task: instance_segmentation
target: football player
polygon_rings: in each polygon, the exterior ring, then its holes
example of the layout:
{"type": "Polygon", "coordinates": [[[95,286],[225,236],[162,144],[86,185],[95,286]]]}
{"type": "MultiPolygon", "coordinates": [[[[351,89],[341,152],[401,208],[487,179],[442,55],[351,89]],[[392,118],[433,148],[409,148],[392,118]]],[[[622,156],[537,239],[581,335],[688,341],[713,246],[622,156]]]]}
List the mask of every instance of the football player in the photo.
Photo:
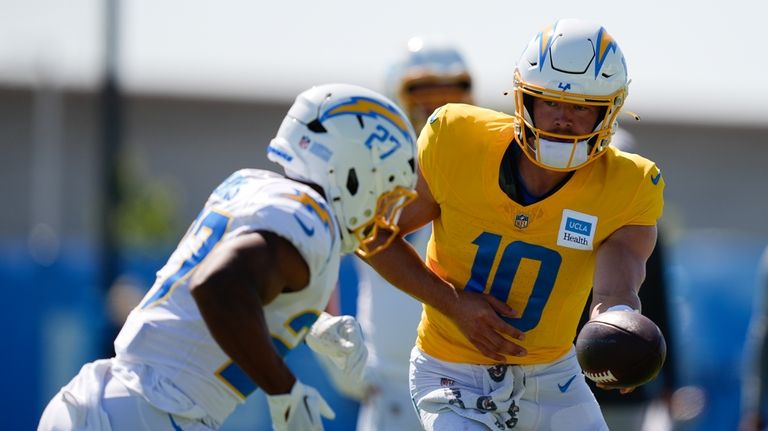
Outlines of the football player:
{"type": "Polygon", "coordinates": [[[335,415],[318,391],[298,381],[283,361],[283,356],[306,338],[312,349],[326,355],[345,372],[360,377],[367,356],[358,325],[350,316],[331,317],[323,313],[338,275],[340,255],[356,251],[362,256],[373,256],[388,244],[371,244],[379,228],[397,230],[394,224],[402,208],[414,199],[415,134],[405,114],[388,99],[372,91],[343,83],[315,87],[299,94],[268,148],[268,158],[284,167],[285,175],[254,169],[239,170],[216,188],[142,301],[130,314],[115,342],[116,357],[86,364],[75,378],[52,398],[41,418],[38,430],[213,430],[219,428],[236,406],[258,388],[266,393],[274,430],[323,430],[322,417],[332,419],[335,415]]]}
{"type": "MultiPolygon", "coordinates": [[[[354,259],[359,278],[358,291],[358,318],[362,327],[369,353],[368,367],[366,371],[367,393],[360,408],[357,425],[357,431],[395,431],[422,430],[408,395],[408,370],[409,358],[422,310],[421,304],[415,299],[394,288],[369,266],[359,259],[354,259]]],[[[472,103],[472,79],[467,65],[460,51],[453,45],[439,39],[415,37],[408,41],[406,56],[392,68],[388,77],[389,91],[404,110],[418,131],[424,126],[428,117],[436,108],[450,102],[472,103]]],[[[410,242],[423,258],[431,230],[427,226],[407,236],[410,242]]]]}
{"type": "Polygon", "coordinates": [[[565,19],[555,22],[537,34],[527,46],[514,69],[514,115],[466,105],[449,104],[437,109],[430,117],[418,140],[418,199],[404,211],[399,221],[400,231],[389,248],[367,260],[393,284],[426,303],[411,358],[410,391],[425,429],[607,430],[600,409],[583,377],[572,345],[580,315],[592,289],[591,315],[614,309],[641,309],[637,293],[656,238],[656,223],[662,212],[664,182],[656,164],[638,155],[625,153],[610,145],[617,117],[627,96],[627,65],[619,45],[603,27],[580,20],[565,19]],[[402,236],[430,222],[433,228],[425,265],[402,236]]]}
{"type": "Polygon", "coordinates": [[[432,37],[413,37],[407,43],[406,55],[390,69],[387,78],[388,91],[408,115],[417,132],[421,130],[430,114],[438,107],[448,103],[473,103],[472,90],[472,78],[467,63],[458,48],[445,40],[432,37]]]}

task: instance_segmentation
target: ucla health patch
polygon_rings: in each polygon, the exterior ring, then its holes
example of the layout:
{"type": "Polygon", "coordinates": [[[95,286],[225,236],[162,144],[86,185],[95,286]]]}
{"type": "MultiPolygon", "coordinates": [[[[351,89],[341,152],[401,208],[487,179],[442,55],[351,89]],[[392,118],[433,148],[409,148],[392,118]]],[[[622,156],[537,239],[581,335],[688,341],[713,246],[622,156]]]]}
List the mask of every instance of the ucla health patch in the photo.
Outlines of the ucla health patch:
{"type": "Polygon", "coordinates": [[[557,243],[558,245],[570,248],[584,250],[592,250],[597,221],[597,217],[564,208],[560,226],[557,243]]]}

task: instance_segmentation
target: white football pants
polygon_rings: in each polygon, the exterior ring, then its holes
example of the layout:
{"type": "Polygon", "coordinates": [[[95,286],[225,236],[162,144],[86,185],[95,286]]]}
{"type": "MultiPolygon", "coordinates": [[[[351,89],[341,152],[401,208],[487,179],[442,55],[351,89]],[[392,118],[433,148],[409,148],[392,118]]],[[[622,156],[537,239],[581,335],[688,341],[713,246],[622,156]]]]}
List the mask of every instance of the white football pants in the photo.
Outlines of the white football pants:
{"type": "Polygon", "coordinates": [[[170,414],[150,405],[144,398],[130,391],[118,380],[112,377],[110,372],[111,360],[100,360],[85,365],[78,374],[52,398],[43,413],[37,431],[204,431],[214,430],[199,420],[189,419],[170,414]]]}
{"type": "Polygon", "coordinates": [[[600,407],[584,378],[573,348],[561,358],[549,364],[535,365],[511,366],[505,371],[496,367],[446,362],[432,357],[414,347],[411,357],[410,378],[410,390],[424,428],[428,431],[480,430],[549,431],[608,431],[600,407]],[[522,395],[516,402],[516,420],[509,421],[509,415],[498,415],[502,424],[487,425],[488,418],[496,412],[482,413],[472,405],[457,404],[457,391],[463,395],[463,400],[482,400],[490,395],[506,392],[516,394],[522,389],[522,395]],[[442,390],[446,395],[444,404],[435,403],[436,397],[442,390]],[[505,380],[503,373],[514,371],[514,375],[505,380]],[[469,414],[457,409],[457,405],[465,407],[469,414]],[[495,369],[503,375],[493,375],[491,368],[495,369]],[[505,384],[511,385],[507,389],[499,386],[505,384]],[[525,389],[517,386],[523,384],[525,389]]]}

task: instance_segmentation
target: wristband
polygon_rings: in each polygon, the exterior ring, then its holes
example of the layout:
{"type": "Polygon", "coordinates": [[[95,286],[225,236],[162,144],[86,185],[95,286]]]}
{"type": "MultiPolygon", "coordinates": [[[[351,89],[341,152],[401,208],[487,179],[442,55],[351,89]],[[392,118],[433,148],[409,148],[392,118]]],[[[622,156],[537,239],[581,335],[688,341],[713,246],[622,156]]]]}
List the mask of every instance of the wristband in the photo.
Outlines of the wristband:
{"type": "Polygon", "coordinates": [[[639,310],[633,308],[627,305],[623,304],[618,304],[620,305],[615,305],[610,307],[606,310],[603,312],[616,311],[629,311],[639,313],[639,310]]]}

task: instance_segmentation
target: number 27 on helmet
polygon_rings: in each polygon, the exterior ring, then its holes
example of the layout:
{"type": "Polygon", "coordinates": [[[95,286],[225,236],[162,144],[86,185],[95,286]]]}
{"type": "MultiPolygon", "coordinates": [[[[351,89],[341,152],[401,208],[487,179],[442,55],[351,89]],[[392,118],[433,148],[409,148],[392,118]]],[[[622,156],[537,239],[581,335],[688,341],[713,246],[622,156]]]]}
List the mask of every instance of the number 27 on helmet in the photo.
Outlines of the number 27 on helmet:
{"type": "Polygon", "coordinates": [[[412,125],[399,107],[382,95],[362,87],[345,84],[329,84],[311,88],[297,97],[268,148],[268,158],[283,166],[288,177],[317,184],[322,188],[339,224],[342,253],[357,252],[364,257],[372,255],[389,245],[389,241],[373,246],[378,230],[383,228],[397,233],[397,220],[402,209],[415,198],[415,135],[412,125]]]}

